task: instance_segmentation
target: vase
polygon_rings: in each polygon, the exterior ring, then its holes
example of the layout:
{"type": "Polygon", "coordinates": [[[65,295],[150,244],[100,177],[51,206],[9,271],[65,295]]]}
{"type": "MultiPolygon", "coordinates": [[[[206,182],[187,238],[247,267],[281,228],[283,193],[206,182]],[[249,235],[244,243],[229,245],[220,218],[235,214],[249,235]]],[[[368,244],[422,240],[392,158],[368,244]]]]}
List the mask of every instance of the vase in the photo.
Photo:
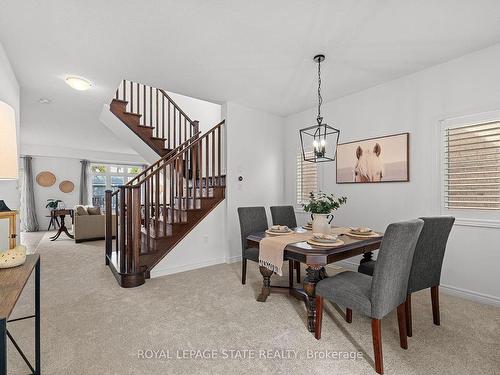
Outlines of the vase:
{"type": "Polygon", "coordinates": [[[312,226],[312,232],[315,233],[330,234],[331,232],[331,224],[330,224],[333,219],[333,215],[329,214],[319,214],[315,213],[311,215],[313,219],[312,226]]]}

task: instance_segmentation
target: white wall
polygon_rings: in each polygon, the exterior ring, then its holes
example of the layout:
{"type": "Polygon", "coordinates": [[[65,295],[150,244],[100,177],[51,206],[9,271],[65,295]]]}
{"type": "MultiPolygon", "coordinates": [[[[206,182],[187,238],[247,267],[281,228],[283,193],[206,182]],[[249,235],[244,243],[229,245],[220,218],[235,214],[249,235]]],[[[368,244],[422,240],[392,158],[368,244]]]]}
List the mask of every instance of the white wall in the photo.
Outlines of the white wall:
{"type": "MultiPolygon", "coordinates": [[[[18,148],[19,150],[20,138],[20,89],[13,71],[3,47],[0,42],[0,100],[12,106],[15,112],[17,133],[17,140],[18,148]]],[[[10,209],[19,209],[20,202],[18,184],[17,180],[0,180],[0,199],[4,200],[10,209]]]]}
{"type": "MultiPolygon", "coordinates": [[[[327,122],[341,129],[341,143],[349,141],[403,132],[410,131],[410,182],[404,183],[360,184],[335,184],[335,163],[324,163],[320,169],[320,185],[324,191],[348,196],[347,206],[340,209],[336,215],[336,223],[342,225],[364,225],[382,230],[391,222],[426,215],[440,215],[440,174],[439,121],[448,118],[500,109],[500,44],[492,47],[400,79],[345,97],[324,104],[324,117],[327,122]]],[[[500,263],[500,229],[471,227],[456,224],[451,234],[443,267],[442,284],[452,291],[483,301],[500,304],[500,279],[497,268],[500,263]]],[[[295,153],[299,146],[298,129],[313,122],[315,118],[315,108],[286,118],[285,156],[286,164],[286,176],[285,181],[287,202],[294,203],[295,191],[295,153]]],[[[496,218],[500,220],[500,214],[496,213],[496,218]]]]}
{"type": "Polygon", "coordinates": [[[223,105],[223,115],[225,115],[227,127],[227,190],[227,215],[228,259],[238,259],[241,255],[241,240],[237,208],[243,206],[265,206],[270,220],[269,206],[284,203],[284,151],[283,132],[284,118],[249,108],[230,102],[223,105]],[[241,174],[243,182],[237,181],[241,174]]]}

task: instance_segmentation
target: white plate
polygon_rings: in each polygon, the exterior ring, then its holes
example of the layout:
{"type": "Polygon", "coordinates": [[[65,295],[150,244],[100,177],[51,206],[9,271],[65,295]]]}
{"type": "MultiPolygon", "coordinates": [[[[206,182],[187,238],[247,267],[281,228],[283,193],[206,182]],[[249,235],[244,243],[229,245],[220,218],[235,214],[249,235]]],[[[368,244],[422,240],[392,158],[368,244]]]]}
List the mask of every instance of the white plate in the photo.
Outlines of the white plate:
{"type": "Polygon", "coordinates": [[[295,232],[292,230],[290,230],[286,232],[278,232],[272,231],[268,229],[264,232],[270,235],[287,235],[295,232]]]}
{"type": "Polygon", "coordinates": [[[307,243],[314,246],[325,247],[334,247],[343,245],[345,243],[341,240],[337,239],[337,241],[328,243],[317,242],[312,239],[308,240],[307,239],[307,243]]]}

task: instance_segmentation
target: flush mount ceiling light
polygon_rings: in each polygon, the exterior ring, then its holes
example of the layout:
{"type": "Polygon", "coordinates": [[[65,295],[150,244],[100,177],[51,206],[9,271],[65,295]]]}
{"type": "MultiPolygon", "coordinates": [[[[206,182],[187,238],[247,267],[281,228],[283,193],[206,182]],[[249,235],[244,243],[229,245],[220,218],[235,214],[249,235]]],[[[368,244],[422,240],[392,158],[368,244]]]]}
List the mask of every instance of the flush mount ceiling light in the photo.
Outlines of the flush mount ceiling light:
{"type": "Polygon", "coordinates": [[[50,104],[51,102],[51,100],[46,98],[40,98],[38,102],[41,104],[50,104]]]}
{"type": "Polygon", "coordinates": [[[65,80],[68,85],[74,89],[80,91],[84,91],[89,89],[92,87],[92,83],[88,80],[84,78],[73,76],[67,76],[65,80]]]}
{"type": "Polygon", "coordinates": [[[304,160],[317,163],[320,162],[335,161],[336,155],[336,151],[340,133],[340,130],[332,127],[323,122],[323,118],[321,115],[322,98],[321,93],[321,62],[325,61],[325,56],[321,54],[314,56],[313,60],[318,64],[318,114],[316,120],[317,124],[315,125],[304,128],[299,131],[300,135],[303,158],[304,160]]]}

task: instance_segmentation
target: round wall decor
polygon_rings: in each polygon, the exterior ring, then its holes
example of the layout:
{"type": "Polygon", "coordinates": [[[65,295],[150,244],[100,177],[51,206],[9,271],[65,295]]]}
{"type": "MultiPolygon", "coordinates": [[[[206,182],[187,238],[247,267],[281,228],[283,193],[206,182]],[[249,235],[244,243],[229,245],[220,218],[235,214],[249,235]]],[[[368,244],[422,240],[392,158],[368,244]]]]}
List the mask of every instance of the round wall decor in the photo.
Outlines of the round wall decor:
{"type": "Polygon", "coordinates": [[[36,177],[37,184],[43,187],[49,187],[55,184],[56,180],[56,176],[52,173],[48,171],[41,171],[36,177]]]}
{"type": "Polygon", "coordinates": [[[74,190],[74,186],[73,182],[67,180],[60,182],[59,187],[60,191],[64,193],[69,193],[73,191],[74,190]]]}

